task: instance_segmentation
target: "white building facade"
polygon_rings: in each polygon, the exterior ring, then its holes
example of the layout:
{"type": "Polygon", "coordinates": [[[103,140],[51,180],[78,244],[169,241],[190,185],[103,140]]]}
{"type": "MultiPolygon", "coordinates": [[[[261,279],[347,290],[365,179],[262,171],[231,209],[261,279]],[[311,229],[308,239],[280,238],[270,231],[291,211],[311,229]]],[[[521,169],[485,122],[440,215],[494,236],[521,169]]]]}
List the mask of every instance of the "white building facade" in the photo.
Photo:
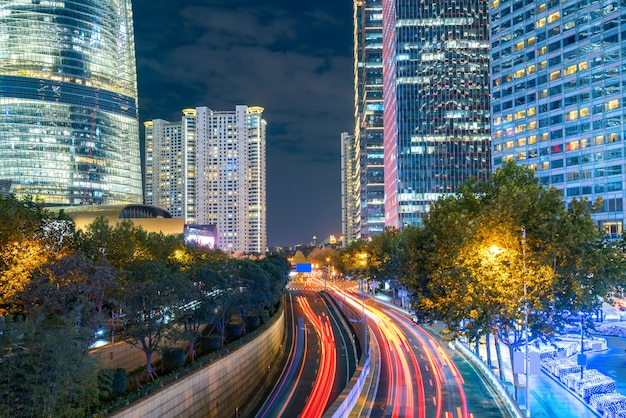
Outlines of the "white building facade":
{"type": "Polygon", "coordinates": [[[158,119],[145,122],[145,203],[168,209],[173,216],[184,218],[186,224],[217,225],[219,248],[230,253],[241,252],[250,254],[265,253],[267,248],[266,215],[266,122],[263,118],[263,107],[238,105],[234,111],[214,111],[206,107],[183,110],[183,116],[180,122],[170,122],[158,119]]]}

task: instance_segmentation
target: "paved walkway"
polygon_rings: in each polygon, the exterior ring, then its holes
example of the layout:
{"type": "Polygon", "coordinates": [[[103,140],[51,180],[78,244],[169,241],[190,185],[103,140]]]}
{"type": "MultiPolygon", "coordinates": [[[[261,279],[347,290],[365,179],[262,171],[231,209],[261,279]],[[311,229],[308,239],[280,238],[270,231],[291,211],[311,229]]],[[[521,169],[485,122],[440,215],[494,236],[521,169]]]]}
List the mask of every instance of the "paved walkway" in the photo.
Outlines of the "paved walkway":
{"type": "MultiPolygon", "coordinates": [[[[602,416],[569,390],[547,372],[542,371],[542,373],[530,376],[530,417],[593,418],[602,416]]],[[[588,360],[587,369],[595,369],[615,380],[617,384],[617,392],[626,395],[626,338],[610,337],[601,337],[606,339],[610,349],[597,352],[587,353],[588,360]]],[[[620,315],[608,304],[604,308],[606,321],[601,325],[618,326],[626,326],[626,315],[620,315]]],[[[503,351],[502,356],[506,382],[512,382],[512,370],[508,354],[503,351]]],[[[376,295],[376,301],[411,315],[408,311],[392,304],[391,298],[387,295],[380,293],[376,295]]],[[[525,396],[525,387],[519,390],[518,401],[523,413],[526,405],[525,396]]],[[[486,363],[486,345],[481,343],[479,352],[481,360],[486,363]]],[[[507,388],[511,398],[515,397],[512,383],[508,383],[507,388]]],[[[498,369],[493,369],[495,375],[499,374],[498,369]]],[[[523,386],[524,378],[522,374],[521,381],[523,386]]],[[[494,348],[491,356],[495,358],[494,348]]],[[[433,327],[432,331],[436,332],[437,327],[433,327]]]]}

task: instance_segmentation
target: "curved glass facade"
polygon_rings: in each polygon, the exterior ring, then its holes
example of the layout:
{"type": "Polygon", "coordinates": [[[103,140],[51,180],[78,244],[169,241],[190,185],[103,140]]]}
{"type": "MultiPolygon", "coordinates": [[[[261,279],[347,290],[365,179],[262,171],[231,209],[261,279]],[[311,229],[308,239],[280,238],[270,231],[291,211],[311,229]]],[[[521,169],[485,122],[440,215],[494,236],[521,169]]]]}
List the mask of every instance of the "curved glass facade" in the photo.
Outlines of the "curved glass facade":
{"type": "Polygon", "coordinates": [[[12,181],[11,191],[19,196],[32,195],[51,205],[118,204],[142,202],[142,190],[137,101],[136,72],[131,0],[24,1],[20,0],[4,0],[0,4],[0,178],[12,181]]]}

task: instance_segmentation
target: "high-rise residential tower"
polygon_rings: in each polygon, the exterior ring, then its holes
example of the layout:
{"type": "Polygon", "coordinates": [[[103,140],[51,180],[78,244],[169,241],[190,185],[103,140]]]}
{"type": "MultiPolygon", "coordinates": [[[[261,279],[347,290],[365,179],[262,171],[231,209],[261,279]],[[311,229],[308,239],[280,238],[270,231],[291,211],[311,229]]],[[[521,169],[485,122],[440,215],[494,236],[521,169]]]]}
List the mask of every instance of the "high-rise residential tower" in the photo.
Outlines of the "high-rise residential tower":
{"type": "Polygon", "coordinates": [[[12,181],[11,191],[18,196],[30,195],[43,199],[48,205],[72,205],[140,203],[142,194],[135,56],[131,0],[80,0],[46,1],[5,0],[0,3],[0,173],[0,179],[12,181]]]}
{"type": "Polygon", "coordinates": [[[357,222],[360,217],[359,195],[360,195],[359,184],[359,162],[357,158],[358,152],[354,135],[345,132],[341,134],[341,190],[342,212],[342,227],[343,245],[359,239],[358,228],[359,223],[357,222]]]}
{"type": "Polygon", "coordinates": [[[145,202],[168,210],[175,217],[184,218],[186,224],[217,226],[219,247],[230,252],[265,253],[267,249],[266,218],[266,123],[262,116],[264,108],[240,105],[233,111],[214,111],[205,107],[184,110],[181,122],[169,122],[157,119],[145,123],[146,153],[145,164],[145,202]]]}
{"type": "Polygon", "coordinates": [[[601,196],[604,203],[602,210],[594,215],[599,227],[614,237],[622,234],[624,221],[625,175],[626,155],[624,145],[626,93],[626,80],[623,75],[626,58],[623,27],[623,4],[616,0],[596,1],[584,0],[536,1],[492,0],[490,11],[492,65],[491,69],[493,150],[492,156],[494,170],[508,160],[531,167],[542,181],[562,190],[565,200],[585,198],[594,201],[601,196]]]}
{"type": "Polygon", "coordinates": [[[400,228],[406,225],[418,225],[431,204],[438,198],[455,192],[457,186],[472,178],[485,179],[490,173],[489,139],[490,135],[489,94],[488,4],[486,0],[446,0],[435,2],[418,2],[411,0],[382,0],[382,49],[384,157],[385,225],[400,228]]]}
{"type": "Polygon", "coordinates": [[[354,4],[354,84],[355,122],[354,143],[357,174],[353,199],[358,211],[343,220],[352,224],[347,231],[354,230],[357,239],[367,239],[375,234],[383,232],[385,224],[384,213],[384,183],[383,168],[384,164],[383,139],[383,113],[382,12],[382,0],[356,0],[354,4]]]}

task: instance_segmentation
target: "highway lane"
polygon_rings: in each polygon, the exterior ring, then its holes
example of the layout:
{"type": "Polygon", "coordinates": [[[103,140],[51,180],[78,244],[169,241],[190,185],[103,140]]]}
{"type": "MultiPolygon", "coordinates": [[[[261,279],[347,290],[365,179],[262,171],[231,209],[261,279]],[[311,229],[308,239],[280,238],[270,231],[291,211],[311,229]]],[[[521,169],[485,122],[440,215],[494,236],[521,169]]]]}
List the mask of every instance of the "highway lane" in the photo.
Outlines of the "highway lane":
{"type": "Polygon", "coordinates": [[[258,417],[321,417],[323,413],[339,395],[349,380],[356,366],[355,351],[351,333],[346,331],[332,304],[327,303],[322,293],[303,284],[291,284],[286,299],[287,325],[291,336],[288,341],[289,357],[278,383],[256,415],[258,417]]]}
{"type": "Polygon", "coordinates": [[[341,286],[333,286],[332,291],[337,298],[345,298],[356,307],[360,305],[366,314],[368,324],[378,346],[377,362],[380,377],[377,383],[377,388],[361,416],[377,417],[460,418],[485,417],[507,417],[507,412],[502,403],[486,385],[475,371],[454,352],[455,360],[451,358],[450,350],[430,333],[386,305],[374,301],[368,297],[365,305],[361,295],[350,289],[344,294],[341,286]],[[457,365],[457,361],[461,364],[463,373],[457,365]],[[468,389],[475,392],[469,395],[468,403],[468,389]]]}

